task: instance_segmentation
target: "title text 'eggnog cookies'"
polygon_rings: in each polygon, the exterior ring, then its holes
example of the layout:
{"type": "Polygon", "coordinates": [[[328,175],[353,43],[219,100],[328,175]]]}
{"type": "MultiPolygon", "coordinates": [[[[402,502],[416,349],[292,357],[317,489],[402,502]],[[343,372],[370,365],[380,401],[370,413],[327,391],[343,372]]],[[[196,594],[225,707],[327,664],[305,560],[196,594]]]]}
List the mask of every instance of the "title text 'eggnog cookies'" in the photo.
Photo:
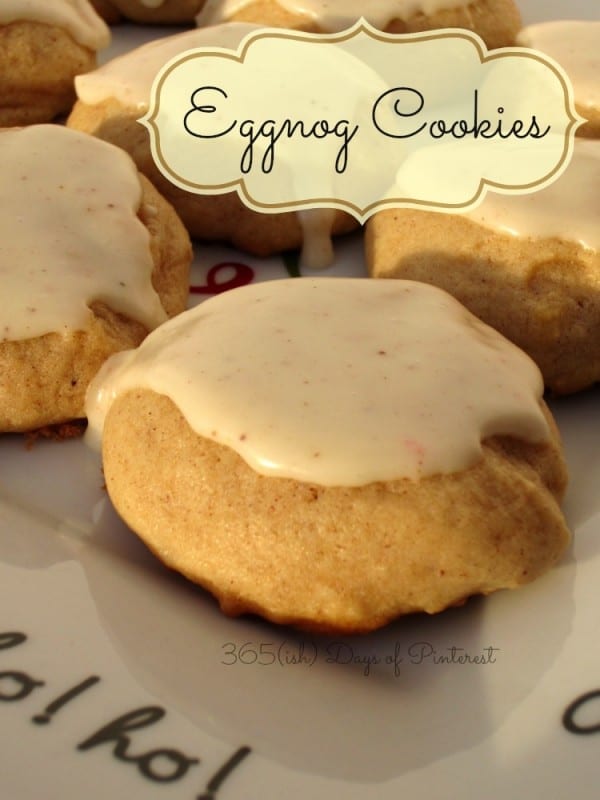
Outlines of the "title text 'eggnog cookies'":
{"type": "Polygon", "coordinates": [[[563,67],[573,86],[576,111],[589,121],[578,129],[577,134],[585,137],[600,138],[600,21],[568,21],[552,21],[526,27],[518,35],[517,44],[538,50],[553,58],[563,67]]]}
{"type": "Polygon", "coordinates": [[[377,278],[399,278],[423,281],[446,289],[475,314],[525,350],[539,365],[547,386],[558,393],[574,392],[600,381],[600,142],[578,138],[571,163],[559,179],[541,191],[515,197],[489,192],[480,207],[463,215],[405,209],[385,210],[373,216],[366,226],[366,254],[370,274],[377,278]]]}
{"type": "Polygon", "coordinates": [[[195,17],[204,5],[204,0],[91,0],[92,4],[100,15],[108,22],[112,24],[123,18],[134,22],[164,24],[179,24],[193,22],[195,17]]]}
{"type": "Polygon", "coordinates": [[[50,121],[58,115],[69,111],[75,99],[74,76],[88,71],[96,67],[96,52],[106,47],[110,40],[109,30],[87,0],[3,0],[0,4],[0,127],[4,127],[50,121]]]}
{"type": "Polygon", "coordinates": [[[135,351],[119,354],[107,362],[87,392],[88,434],[102,437],[104,472],[109,493],[121,516],[161,560],[215,594],[226,614],[256,612],[271,620],[320,631],[368,631],[411,611],[437,612],[476,594],[527,583],[556,562],[569,538],[558,504],[567,481],[556,428],[541,398],[542,376],[528,357],[439,289],[415,282],[306,278],[262,283],[224,293],[162,326],[135,351]]]}
{"type": "Polygon", "coordinates": [[[201,26],[236,21],[322,33],[335,32],[350,27],[362,17],[380,30],[392,33],[411,33],[443,28],[464,28],[478,33],[490,49],[512,45],[521,24],[520,15],[513,0],[369,0],[261,0],[207,0],[196,21],[201,26]]]}
{"type": "Polygon", "coordinates": [[[137,120],[148,110],[152,83],[160,68],[170,59],[190,49],[207,46],[234,49],[255,26],[238,23],[231,23],[206,29],[194,30],[152,42],[108,63],[96,71],[76,79],[78,100],[68,121],[69,126],[114,143],[130,153],[138,167],[173,205],[192,236],[209,241],[225,241],[256,256],[266,256],[303,246],[304,264],[314,267],[325,266],[332,259],[331,234],[348,232],[359,226],[356,220],[348,215],[328,209],[313,209],[296,213],[261,214],[246,207],[235,191],[217,195],[196,194],[179,188],[164,177],[153,160],[148,132],[137,120]]]}
{"type": "Polygon", "coordinates": [[[87,384],[108,356],[117,351],[136,346],[147,333],[186,307],[191,249],[187,235],[176,214],[144,177],[140,176],[130,158],[116,147],[55,124],[0,131],[0,273],[3,301],[0,311],[0,432],[28,431],[84,416],[84,397],[87,384]]]}

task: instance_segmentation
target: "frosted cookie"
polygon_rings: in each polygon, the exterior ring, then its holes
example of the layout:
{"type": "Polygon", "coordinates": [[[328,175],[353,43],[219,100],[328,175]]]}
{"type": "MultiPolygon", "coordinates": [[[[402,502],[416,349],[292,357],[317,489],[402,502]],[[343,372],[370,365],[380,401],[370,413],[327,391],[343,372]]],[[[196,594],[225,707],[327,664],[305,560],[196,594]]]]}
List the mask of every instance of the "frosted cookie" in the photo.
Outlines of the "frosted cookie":
{"type": "Polygon", "coordinates": [[[578,135],[594,138],[600,137],[600,22],[586,21],[552,21],[526,27],[518,34],[517,43],[523,46],[530,47],[542,52],[556,60],[565,70],[573,86],[576,111],[589,122],[576,130],[578,135]]]}
{"type": "Polygon", "coordinates": [[[50,121],[58,115],[69,111],[75,99],[73,82],[75,75],[89,71],[96,66],[96,52],[108,46],[110,39],[109,30],[87,0],[3,0],[0,4],[0,127],[4,127],[50,121]]]}
{"type": "Polygon", "coordinates": [[[0,131],[0,234],[2,298],[0,313],[0,432],[27,431],[83,417],[85,387],[107,357],[117,351],[137,346],[149,331],[186,307],[191,251],[187,235],[176,214],[144,177],[139,175],[130,158],[116,147],[55,124],[0,131]]]}
{"type": "Polygon", "coordinates": [[[403,278],[427,282],[447,290],[478,316],[526,351],[538,363],[548,387],[558,393],[570,393],[600,381],[600,231],[598,223],[600,208],[600,142],[578,139],[571,163],[563,175],[546,189],[528,195],[510,196],[490,192],[478,209],[463,215],[403,209],[381,211],[368,221],[366,233],[366,255],[370,276],[377,278],[403,278]]]}
{"type": "Polygon", "coordinates": [[[174,24],[192,23],[204,4],[204,0],[91,0],[92,4],[100,15],[110,24],[118,22],[122,18],[139,23],[174,24]]]}
{"type": "Polygon", "coordinates": [[[76,82],[78,100],[68,120],[68,125],[116,144],[130,153],[139,168],[174,206],[192,236],[207,241],[226,241],[243,250],[258,256],[265,256],[303,246],[303,262],[308,266],[324,266],[332,259],[331,234],[349,232],[357,227],[357,222],[348,215],[327,210],[313,210],[299,213],[261,214],[246,207],[235,192],[220,195],[204,196],[185,191],[168,181],[157,168],[152,157],[148,131],[136,121],[148,108],[152,83],[157,72],[169,59],[189,49],[204,46],[215,46],[234,49],[255,26],[232,23],[207,29],[193,30],[152,42],[108,63],[96,71],[78,78],[76,82]]]}
{"type": "Polygon", "coordinates": [[[555,426],[543,402],[541,375],[529,358],[441,290],[414,282],[303,278],[260,283],[223,294],[180,316],[149,336],[139,349],[110,358],[87,392],[88,435],[102,436],[103,468],[109,494],[120,515],[162,561],[215,594],[225,614],[257,613],[271,620],[319,631],[359,632],[374,629],[400,615],[420,611],[436,613],[471,596],[527,583],[556,562],[570,538],[558,505],[565,486],[566,473],[555,426]]]}
{"type": "Polygon", "coordinates": [[[225,21],[238,21],[315,32],[335,32],[351,26],[362,16],[376,28],[391,33],[410,33],[442,28],[464,28],[478,33],[490,48],[512,45],[521,25],[520,15],[513,0],[374,0],[370,3],[363,0],[208,0],[196,20],[199,26],[218,24],[225,21]]]}

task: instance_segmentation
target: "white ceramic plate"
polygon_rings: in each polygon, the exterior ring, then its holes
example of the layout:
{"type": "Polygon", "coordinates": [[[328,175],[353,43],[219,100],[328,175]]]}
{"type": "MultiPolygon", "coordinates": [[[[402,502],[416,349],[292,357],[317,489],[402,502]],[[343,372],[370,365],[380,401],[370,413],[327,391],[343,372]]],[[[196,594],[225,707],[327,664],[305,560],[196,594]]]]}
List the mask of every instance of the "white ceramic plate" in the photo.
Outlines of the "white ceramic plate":
{"type": "MultiPolygon", "coordinates": [[[[337,639],[305,636],[252,619],[230,620],[221,615],[210,596],[161,567],[117,518],[103,490],[98,460],[79,440],[60,444],[41,442],[28,451],[20,437],[1,437],[0,455],[0,793],[7,800],[140,798],[233,800],[336,797],[385,800],[459,797],[476,799],[596,797],[600,740],[600,631],[598,609],[600,562],[600,391],[551,402],[564,439],[572,480],[564,509],[575,535],[572,552],[552,573],[516,593],[504,592],[435,617],[408,617],[368,637],[337,639]]],[[[279,259],[262,264],[230,251],[204,247],[194,269],[195,298],[202,298],[213,285],[244,277],[250,267],[261,280],[288,274],[279,259]]],[[[554,17],[598,18],[598,0],[521,1],[525,22],[554,17]]],[[[364,274],[358,239],[342,244],[332,274],[364,274]]],[[[118,28],[113,53],[149,37],[148,29],[118,28]]]]}

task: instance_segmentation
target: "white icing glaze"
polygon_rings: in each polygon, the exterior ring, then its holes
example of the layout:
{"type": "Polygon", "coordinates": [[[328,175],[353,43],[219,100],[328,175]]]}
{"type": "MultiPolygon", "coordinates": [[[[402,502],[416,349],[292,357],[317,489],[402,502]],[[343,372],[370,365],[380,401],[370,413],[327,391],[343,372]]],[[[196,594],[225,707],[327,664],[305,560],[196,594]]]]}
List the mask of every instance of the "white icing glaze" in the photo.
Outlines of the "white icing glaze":
{"type": "Polygon", "coordinates": [[[153,329],[167,318],[150,280],[153,268],[148,231],[136,215],[141,199],[141,187],[137,171],[130,158],[121,150],[93,137],[55,125],[35,125],[22,129],[3,130],[0,134],[0,279],[4,301],[0,309],[0,341],[30,338],[52,332],[62,333],[83,328],[90,317],[89,303],[97,300],[153,329]]]}
{"type": "Polygon", "coordinates": [[[232,23],[206,29],[188,31],[152,41],[108,62],[92,72],[80,75],[75,78],[75,86],[78,98],[88,105],[95,105],[111,98],[142,113],[148,110],[152,85],[157,73],[166,62],[187,50],[202,47],[214,47],[236,49],[244,37],[258,26],[239,23],[232,23]]]}
{"type": "Polygon", "coordinates": [[[88,0],[1,0],[0,5],[0,24],[4,25],[19,21],[34,21],[66,29],[78,43],[93,50],[100,50],[108,46],[110,42],[110,32],[108,27],[95,11],[88,0]]]}
{"type": "Polygon", "coordinates": [[[561,177],[545,189],[531,194],[510,196],[493,192],[488,193],[482,204],[465,215],[474,221],[491,228],[514,235],[541,238],[553,237],[578,242],[583,246],[596,251],[600,250],[600,141],[576,139],[572,160],[561,177]]]}
{"type": "MultiPolygon", "coordinates": [[[[278,5],[291,13],[307,16],[316,22],[321,30],[329,32],[340,31],[350,26],[362,16],[375,27],[383,31],[393,19],[408,19],[421,12],[429,16],[441,10],[467,6],[474,0],[367,0],[312,0],[276,0],[278,5]]],[[[228,20],[243,8],[252,4],[256,0],[208,0],[196,19],[198,26],[210,25],[228,20]]]]}
{"type": "Polygon", "coordinates": [[[173,319],[149,336],[139,348],[110,358],[90,387],[87,400],[90,436],[100,437],[105,416],[114,398],[131,389],[147,388],[171,398],[197,433],[235,449],[257,472],[327,485],[361,485],[380,480],[462,471],[481,457],[481,440],[499,433],[534,441],[546,441],[550,433],[539,403],[544,386],[538,369],[525,354],[471,314],[448,294],[434,287],[411,281],[321,278],[267,281],[224,293],[173,319]]]}
{"type": "Polygon", "coordinates": [[[315,208],[303,210],[297,212],[303,232],[304,241],[300,261],[300,266],[306,266],[313,269],[322,269],[332,264],[334,257],[334,253],[331,238],[331,232],[336,212],[332,209],[315,208]]]}
{"type": "Polygon", "coordinates": [[[582,108],[600,108],[600,22],[586,21],[552,21],[526,27],[518,35],[517,44],[539,50],[557,61],[565,70],[573,86],[576,104],[582,108]]]}

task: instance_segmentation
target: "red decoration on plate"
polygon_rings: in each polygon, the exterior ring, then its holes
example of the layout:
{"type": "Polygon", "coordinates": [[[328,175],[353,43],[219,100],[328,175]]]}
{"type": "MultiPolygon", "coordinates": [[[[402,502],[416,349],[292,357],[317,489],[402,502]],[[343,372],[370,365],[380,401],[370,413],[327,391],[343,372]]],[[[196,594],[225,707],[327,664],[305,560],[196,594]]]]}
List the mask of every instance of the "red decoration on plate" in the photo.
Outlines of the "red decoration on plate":
{"type": "Polygon", "coordinates": [[[252,282],[255,276],[254,270],[247,265],[240,262],[222,262],[213,266],[208,272],[206,278],[206,284],[200,286],[192,285],[189,290],[193,294],[217,294],[246,285],[252,282]],[[224,270],[229,271],[233,270],[233,276],[224,280],[219,280],[219,275],[224,270]]]}

